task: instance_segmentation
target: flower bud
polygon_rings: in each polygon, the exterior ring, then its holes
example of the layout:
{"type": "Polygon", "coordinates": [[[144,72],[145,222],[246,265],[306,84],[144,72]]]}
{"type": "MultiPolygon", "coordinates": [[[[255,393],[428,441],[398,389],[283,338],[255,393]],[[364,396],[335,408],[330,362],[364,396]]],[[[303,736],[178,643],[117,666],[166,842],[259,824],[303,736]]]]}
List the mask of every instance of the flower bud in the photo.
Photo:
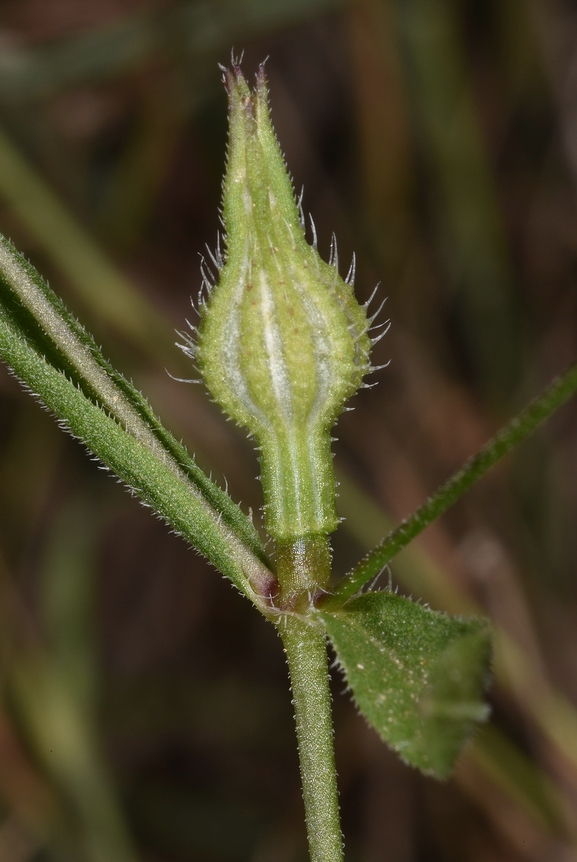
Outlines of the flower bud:
{"type": "Polygon", "coordinates": [[[351,286],[339,276],[336,264],[326,264],[307,242],[290,180],[269,118],[267,82],[261,65],[255,90],[251,91],[238,66],[225,71],[230,121],[228,160],[223,193],[223,216],[226,232],[226,260],[201,314],[195,358],[208,388],[224,411],[249,430],[260,446],[266,529],[278,541],[292,541],[304,536],[329,533],[336,528],[335,485],[329,432],[347,400],[357,389],[369,367],[370,342],[366,312],[356,301],[351,286]]]}

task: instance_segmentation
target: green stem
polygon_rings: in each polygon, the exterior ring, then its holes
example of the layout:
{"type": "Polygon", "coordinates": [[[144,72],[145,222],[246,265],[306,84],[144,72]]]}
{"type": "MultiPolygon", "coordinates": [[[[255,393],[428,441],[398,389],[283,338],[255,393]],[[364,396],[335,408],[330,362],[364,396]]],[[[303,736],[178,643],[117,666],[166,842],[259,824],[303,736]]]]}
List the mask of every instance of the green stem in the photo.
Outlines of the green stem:
{"type": "Polygon", "coordinates": [[[314,603],[318,593],[322,593],[328,587],[331,573],[331,550],[328,538],[325,534],[314,534],[290,541],[276,541],[276,569],[279,587],[279,592],[276,598],[276,606],[280,609],[306,614],[314,603]]]}
{"type": "Polygon", "coordinates": [[[331,702],[328,681],[327,655],[324,633],[301,619],[290,615],[281,616],[277,625],[284,647],[289,669],[294,706],[305,812],[311,862],[342,862],[343,856],[334,753],[331,702]]]}
{"type": "Polygon", "coordinates": [[[333,610],[339,607],[365,584],[377,575],[391,559],[431,523],[442,514],[491,468],[499,460],[525,438],[577,391],[577,363],[573,363],[564,374],[554,379],[541,395],[534,400],[499,432],[473,457],[416,510],[414,514],[400,524],[349,573],[339,583],[331,596],[320,602],[324,610],[333,610]]]}

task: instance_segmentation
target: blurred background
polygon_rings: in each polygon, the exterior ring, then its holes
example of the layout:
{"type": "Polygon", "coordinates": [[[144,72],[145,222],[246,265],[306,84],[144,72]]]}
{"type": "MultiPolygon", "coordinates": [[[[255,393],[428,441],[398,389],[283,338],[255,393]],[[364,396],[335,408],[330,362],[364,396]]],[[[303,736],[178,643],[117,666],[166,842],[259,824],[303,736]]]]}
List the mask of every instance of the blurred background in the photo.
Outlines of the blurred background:
{"type": "MultiPolygon", "coordinates": [[[[145,392],[166,424],[247,510],[261,505],[255,454],[241,432],[225,421],[201,388],[170,379],[194,376],[173,344],[200,286],[199,256],[215,244],[226,138],[226,102],[217,65],[244,49],[244,70],[250,77],[267,55],[273,117],[294,181],[316,223],[321,253],[327,258],[333,230],[338,237],[342,274],[357,251],[357,295],[365,301],[378,281],[393,327],[375,350],[375,363],[392,362],[338,423],[336,449],[343,523],[334,538],[336,573],[342,574],[397,521],[406,516],[577,353],[577,6],[566,0],[3,0],[0,9],[0,229],[28,256],[94,335],[108,357],[145,392]]],[[[1,368],[0,378],[0,860],[8,862],[302,862],[307,858],[291,706],[282,652],[274,631],[221,577],[105,474],[1,368]]],[[[572,402],[392,563],[391,580],[402,591],[452,613],[483,612],[494,620],[496,649],[491,722],[479,732],[446,785],[423,777],[397,760],[358,716],[336,671],[334,681],[337,758],[348,862],[568,862],[577,857],[577,406],[572,402]]]]}

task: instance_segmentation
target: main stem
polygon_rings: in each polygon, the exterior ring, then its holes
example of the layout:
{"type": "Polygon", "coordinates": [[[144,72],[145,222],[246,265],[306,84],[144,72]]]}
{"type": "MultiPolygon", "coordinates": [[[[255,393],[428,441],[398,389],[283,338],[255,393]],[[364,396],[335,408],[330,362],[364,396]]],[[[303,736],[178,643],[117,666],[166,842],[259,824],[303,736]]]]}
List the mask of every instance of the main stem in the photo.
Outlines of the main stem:
{"type": "Polygon", "coordinates": [[[311,862],[342,862],[343,854],[333,741],[332,716],[325,637],[323,632],[302,619],[288,614],[279,620],[278,627],[288,663],[295,713],[296,727],[305,812],[311,862]]]}

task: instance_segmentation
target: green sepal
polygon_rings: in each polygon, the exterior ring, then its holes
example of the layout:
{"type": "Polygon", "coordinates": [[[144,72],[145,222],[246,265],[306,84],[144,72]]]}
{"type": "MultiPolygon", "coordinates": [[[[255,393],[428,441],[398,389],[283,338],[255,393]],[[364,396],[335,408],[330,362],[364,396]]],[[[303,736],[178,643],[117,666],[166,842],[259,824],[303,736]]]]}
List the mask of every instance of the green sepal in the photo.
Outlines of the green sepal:
{"type": "Polygon", "coordinates": [[[477,723],[486,720],[489,710],[482,697],[488,684],[491,655],[491,637],[489,621],[479,618],[453,618],[390,592],[366,593],[350,601],[338,611],[319,613],[360,711],[386,742],[408,763],[437,778],[446,778],[451,772],[458,756],[477,723]]]}
{"type": "Polygon", "coordinates": [[[285,543],[332,532],[337,526],[330,430],[369,369],[370,336],[366,310],[356,301],[351,284],[340,277],[335,253],[329,265],[307,241],[292,186],[270,119],[267,85],[262,65],[259,70],[255,89],[251,91],[238,65],[224,73],[229,102],[229,141],[227,167],[223,190],[223,217],[226,230],[226,256],[217,281],[201,311],[197,345],[189,346],[209,391],[226,413],[248,429],[261,450],[261,476],[264,498],[265,527],[273,539],[285,543]]]}

